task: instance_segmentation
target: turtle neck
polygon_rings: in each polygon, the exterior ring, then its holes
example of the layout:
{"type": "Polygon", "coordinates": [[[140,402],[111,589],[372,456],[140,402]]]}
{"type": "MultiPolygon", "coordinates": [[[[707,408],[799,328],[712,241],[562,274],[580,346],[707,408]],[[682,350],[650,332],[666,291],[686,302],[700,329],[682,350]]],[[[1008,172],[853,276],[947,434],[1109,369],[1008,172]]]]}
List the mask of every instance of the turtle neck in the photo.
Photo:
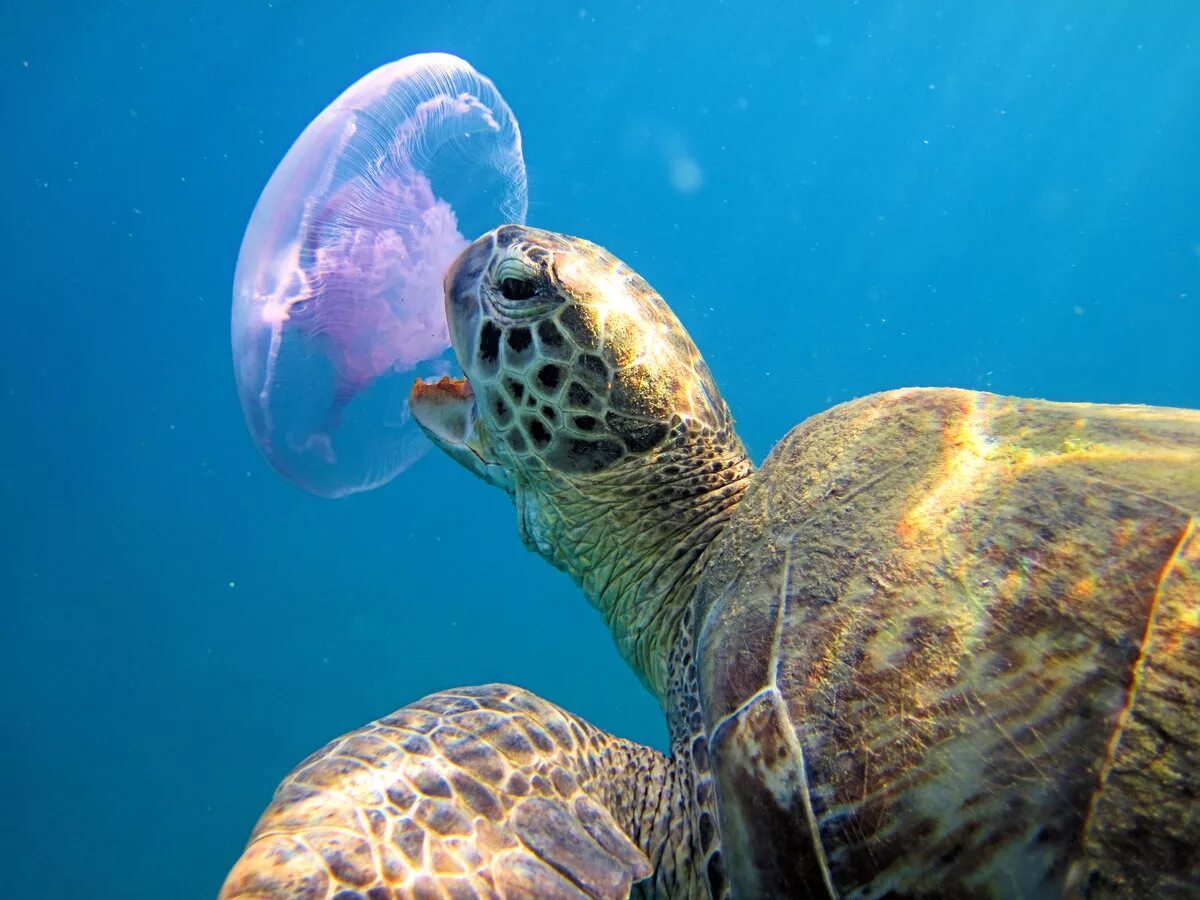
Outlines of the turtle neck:
{"type": "Polygon", "coordinates": [[[602,473],[572,478],[561,476],[516,482],[516,494],[522,536],[526,544],[573,577],[604,617],[622,655],[668,712],[668,657],[679,636],[683,614],[691,600],[702,568],[700,558],[728,521],[748,485],[752,466],[729,418],[719,429],[680,426],[676,440],[659,454],[631,459],[602,473]]]}

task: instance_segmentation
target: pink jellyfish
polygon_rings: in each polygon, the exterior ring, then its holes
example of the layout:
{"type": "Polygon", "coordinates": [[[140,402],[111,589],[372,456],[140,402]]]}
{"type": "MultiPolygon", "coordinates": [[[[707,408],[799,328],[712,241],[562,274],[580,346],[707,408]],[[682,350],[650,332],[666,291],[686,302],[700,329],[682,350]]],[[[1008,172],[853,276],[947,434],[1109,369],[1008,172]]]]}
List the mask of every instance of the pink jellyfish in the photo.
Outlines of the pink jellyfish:
{"type": "Polygon", "coordinates": [[[307,490],[332,498],[382,485],[414,462],[427,447],[406,406],[412,379],[446,374],[452,362],[441,289],[444,272],[470,238],[504,222],[523,222],[528,201],[518,123],[493,84],[464,61],[448,54],[420,54],[377,68],[343,93],[306,128],[274,172],[255,207],[243,239],[235,276],[231,331],[236,378],[248,428],[271,466],[307,490]]]}

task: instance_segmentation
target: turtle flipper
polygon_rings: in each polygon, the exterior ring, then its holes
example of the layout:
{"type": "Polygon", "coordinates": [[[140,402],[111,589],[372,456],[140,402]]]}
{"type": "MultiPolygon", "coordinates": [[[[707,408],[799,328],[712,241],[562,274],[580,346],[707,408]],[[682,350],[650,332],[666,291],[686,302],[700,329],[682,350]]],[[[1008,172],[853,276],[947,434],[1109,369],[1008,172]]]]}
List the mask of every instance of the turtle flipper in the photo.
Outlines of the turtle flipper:
{"type": "Polygon", "coordinates": [[[436,693],[336,740],[308,758],[283,781],[220,893],[221,900],[416,897],[627,897],[635,883],[653,874],[649,856],[665,835],[663,803],[645,803],[643,798],[670,798],[674,784],[670,760],[654,750],[613,737],[528,692],[505,684],[436,693]]]}

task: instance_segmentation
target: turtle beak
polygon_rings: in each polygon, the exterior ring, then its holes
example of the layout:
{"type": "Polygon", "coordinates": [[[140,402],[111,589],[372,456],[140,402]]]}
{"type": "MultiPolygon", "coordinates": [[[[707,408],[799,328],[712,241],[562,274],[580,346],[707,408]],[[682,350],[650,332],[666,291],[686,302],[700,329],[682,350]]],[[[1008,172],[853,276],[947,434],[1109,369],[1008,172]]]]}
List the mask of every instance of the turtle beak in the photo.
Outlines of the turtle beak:
{"type": "Polygon", "coordinates": [[[420,427],[435,445],[477,476],[511,494],[513,490],[511,478],[491,451],[485,430],[478,417],[474,391],[467,380],[446,377],[429,384],[418,379],[414,384],[409,397],[410,411],[420,427]]]}
{"type": "MultiPolygon", "coordinates": [[[[444,377],[430,384],[417,379],[410,394],[409,408],[420,427],[434,444],[469,470],[489,483],[501,487],[511,494],[513,490],[512,480],[491,449],[486,428],[479,415],[474,391],[467,379],[444,377]]],[[[462,346],[466,335],[474,333],[479,314],[479,287],[483,272],[494,248],[494,234],[490,232],[466,247],[448,270],[444,283],[447,323],[459,362],[463,366],[462,346]]]]}

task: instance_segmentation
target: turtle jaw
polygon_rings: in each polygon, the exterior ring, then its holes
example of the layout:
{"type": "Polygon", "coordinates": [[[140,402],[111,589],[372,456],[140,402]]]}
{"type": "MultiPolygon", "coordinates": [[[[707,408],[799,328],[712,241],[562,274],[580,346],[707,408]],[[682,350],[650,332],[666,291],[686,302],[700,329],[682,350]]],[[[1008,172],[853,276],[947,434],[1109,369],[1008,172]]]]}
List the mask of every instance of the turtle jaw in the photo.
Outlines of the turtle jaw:
{"type": "MultiPolygon", "coordinates": [[[[445,376],[435,382],[416,381],[410,394],[409,408],[417,423],[434,444],[466,468],[490,484],[500,487],[512,494],[512,479],[492,450],[485,426],[480,417],[475,392],[468,379],[445,376]]],[[[480,312],[474,298],[494,247],[493,233],[489,232],[463,250],[450,267],[444,279],[444,292],[447,321],[456,355],[463,371],[470,371],[462,356],[463,335],[477,329],[480,312]]]]}
{"type": "Polygon", "coordinates": [[[512,494],[513,490],[512,478],[491,452],[486,432],[479,418],[473,389],[466,379],[444,376],[439,381],[427,383],[418,379],[414,384],[410,394],[409,405],[413,417],[430,440],[444,452],[483,480],[512,494]]]}

